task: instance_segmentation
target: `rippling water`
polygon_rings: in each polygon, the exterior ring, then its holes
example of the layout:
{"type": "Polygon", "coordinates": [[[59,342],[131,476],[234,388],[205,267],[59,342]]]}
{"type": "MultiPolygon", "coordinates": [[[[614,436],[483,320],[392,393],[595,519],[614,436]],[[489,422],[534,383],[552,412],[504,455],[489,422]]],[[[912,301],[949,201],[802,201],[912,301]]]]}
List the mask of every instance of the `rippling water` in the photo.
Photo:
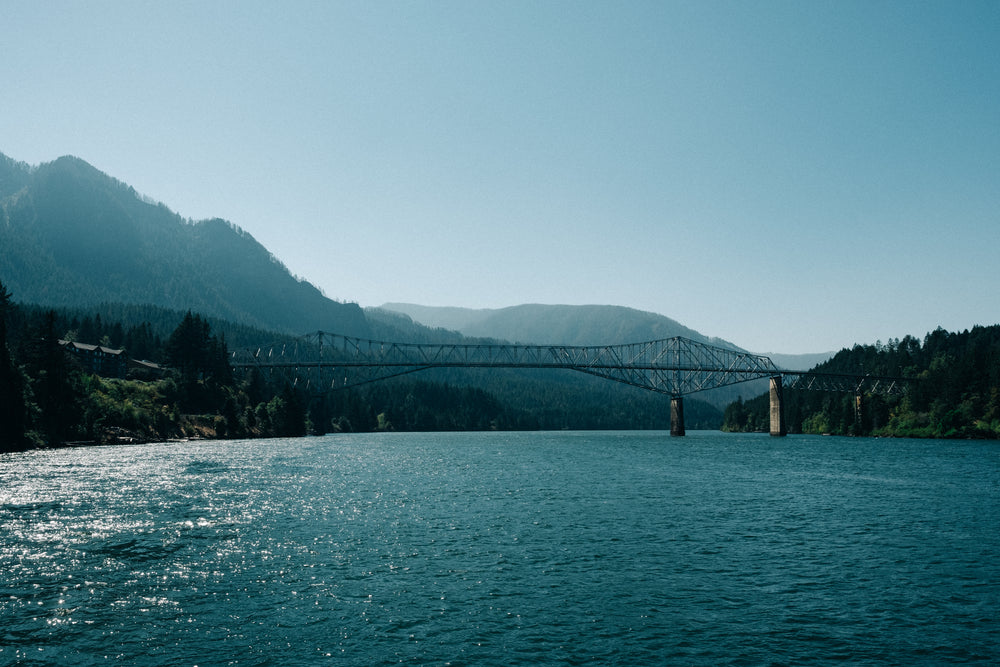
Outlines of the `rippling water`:
{"type": "Polygon", "coordinates": [[[185,443],[59,450],[0,455],[0,664],[280,665],[335,664],[509,665],[514,664],[997,664],[1000,653],[1000,443],[757,436],[693,433],[678,439],[659,433],[578,433],[353,434],[292,440],[185,443]]]}

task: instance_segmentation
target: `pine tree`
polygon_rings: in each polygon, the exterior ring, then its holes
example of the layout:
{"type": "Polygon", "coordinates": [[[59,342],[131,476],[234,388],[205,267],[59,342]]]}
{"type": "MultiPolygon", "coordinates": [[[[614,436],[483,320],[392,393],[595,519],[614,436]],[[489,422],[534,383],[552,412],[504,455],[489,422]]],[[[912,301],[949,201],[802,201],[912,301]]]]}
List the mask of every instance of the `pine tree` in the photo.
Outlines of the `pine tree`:
{"type": "Polygon", "coordinates": [[[56,331],[56,311],[47,311],[41,326],[32,336],[28,344],[26,364],[32,382],[35,414],[33,427],[50,446],[58,445],[75,435],[80,426],[82,391],[80,384],[80,369],[69,360],[59,341],[56,331]]]}
{"type": "Polygon", "coordinates": [[[7,314],[11,307],[11,295],[0,281],[0,451],[12,451],[18,449],[24,441],[25,423],[25,408],[23,379],[20,372],[13,363],[7,341],[7,314]]]}

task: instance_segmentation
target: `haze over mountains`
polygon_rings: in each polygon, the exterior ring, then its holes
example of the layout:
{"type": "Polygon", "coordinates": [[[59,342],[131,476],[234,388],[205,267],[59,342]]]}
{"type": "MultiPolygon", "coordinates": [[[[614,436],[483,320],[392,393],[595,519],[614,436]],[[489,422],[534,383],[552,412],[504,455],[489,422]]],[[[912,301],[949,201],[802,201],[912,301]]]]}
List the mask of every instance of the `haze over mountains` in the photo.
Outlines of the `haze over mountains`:
{"type": "MultiPolygon", "coordinates": [[[[495,310],[439,308],[393,303],[365,312],[357,304],[332,301],[310,283],[297,277],[248,233],[223,219],[189,221],[74,156],[33,167],[0,155],[0,278],[17,301],[52,306],[86,307],[106,303],[145,304],[203,314],[277,332],[295,334],[321,330],[365,337],[409,335],[425,340],[447,336],[443,329],[470,336],[539,344],[600,345],[682,336],[710,343],[733,346],[690,329],[665,316],[618,306],[571,306],[530,304],[495,310]]],[[[831,355],[771,355],[776,363],[789,368],[807,368],[831,355]]]]}
{"type": "MultiPolygon", "coordinates": [[[[467,336],[498,339],[527,344],[555,344],[590,346],[648,341],[680,336],[701,342],[738,349],[734,343],[717,338],[708,337],[665,316],[620,306],[592,305],[581,306],[528,304],[499,309],[470,309],[450,307],[431,307],[413,304],[387,303],[380,307],[384,310],[401,313],[424,325],[457,331],[467,336]]],[[[778,366],[794,370],[805,370],[829,358],[833,353],[818,353],[797,355],[769,354],[778,366]]]]}

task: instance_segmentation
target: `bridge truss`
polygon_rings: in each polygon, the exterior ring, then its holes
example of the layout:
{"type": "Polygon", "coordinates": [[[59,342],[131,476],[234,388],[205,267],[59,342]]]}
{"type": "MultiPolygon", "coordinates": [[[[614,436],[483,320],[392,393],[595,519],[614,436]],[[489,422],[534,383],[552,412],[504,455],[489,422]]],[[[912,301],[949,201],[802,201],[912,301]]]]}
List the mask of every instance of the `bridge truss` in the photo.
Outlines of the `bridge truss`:
{"type": "Polygon", "coordinates": [[[786,387],[794,389],[803,390],[838,392],[848,392],[858,396],[866,394],[891,395],[902,395],[913,381],[912,379],[864,374],[840,374],[788,371],[781,371],[786,387]]]}
{"type": "Polygon", "coordinates": [[[865,394],[902,394],[912,380],[866,374],[831,374],[778,369],[769,357],[706,344],[680,337],[637,343],[597,346],[531,345],[490,343],[474,344],[401,343],[371,340],[318,331],[294,340],[232,352],[231,365],[236,369],[253,369],[271,376],[277,373],[290,383],[318,394],[360,385],[433,368],[560,369],[581,372],[671,396],[671,435],[684,435],[683,396],[751,380],[770,378],[771,435],[786,435],[782,403],[782,388],[844,392],[852,392],[859,397],[865,394]]]}
{"type": "Polygon", "coordinates": [[[291,341],[232,352],[231,365],[238,369],[254,368],[269,374],[279,373],[295,384],[305,383],[306,387],[320,392],[360,385],[432,368],[528,368],[573,370],[676,397],[747,381],[783,374],[768,357],[706,344],[680,337],[637,343],[597,346],[490,344],[426,344],[377,341],[323,332],[317,332],[291,341]]]}

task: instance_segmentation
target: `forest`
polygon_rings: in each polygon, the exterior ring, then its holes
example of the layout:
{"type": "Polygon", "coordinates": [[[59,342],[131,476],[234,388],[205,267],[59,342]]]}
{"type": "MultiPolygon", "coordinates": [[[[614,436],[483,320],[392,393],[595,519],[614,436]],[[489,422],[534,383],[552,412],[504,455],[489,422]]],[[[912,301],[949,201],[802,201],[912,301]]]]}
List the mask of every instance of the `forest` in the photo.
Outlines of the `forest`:
{"type": "MultiPolygon", "coordinates": [[[[281,340],[283,335],[207,317],[155,307],[113,304],[97,308],[57,309],[17,303],[0,282],[0,452],[69,444],[105,444],[201,438],[290,437],[321,433],[390,430],[408,431],[669,428],[669,409],[666,397],[587,376],[568,377],[529,371],[480,375],[459,370],[425,371],[419,378],[405,377],[316,396],[280,377],[266,378],[254,371],[236,376],[228,364],[230,345],[245,346],[281,340]],[[130,358],[151,363],[131,368],[124,377],[106,377],[90,371],[60,341],[124,349],[130,358]]],[[[722,411],[698,400],[688,405],[689,428],[718,428],[722,411]]]]}
{"type": "MultiPolygon", "coordinates": [[[[801,433],[893,437],[947,438],[1000,438],[1000,325],[980,326],[958,333],[948,332],[940,328],[927,334],[922,341],[912,336],[842,350],[828,361],[815,367],[816,372],[875,375],[908,378],[907,390],[899,396],[864,395],[784,389],[785,423],[790,433],[801,433]]],[[[769,427],[769,396],[765,394],[746,401],[739,399],[725,408],[722,428],[727,431],[767,431],[769,427]]]]}

